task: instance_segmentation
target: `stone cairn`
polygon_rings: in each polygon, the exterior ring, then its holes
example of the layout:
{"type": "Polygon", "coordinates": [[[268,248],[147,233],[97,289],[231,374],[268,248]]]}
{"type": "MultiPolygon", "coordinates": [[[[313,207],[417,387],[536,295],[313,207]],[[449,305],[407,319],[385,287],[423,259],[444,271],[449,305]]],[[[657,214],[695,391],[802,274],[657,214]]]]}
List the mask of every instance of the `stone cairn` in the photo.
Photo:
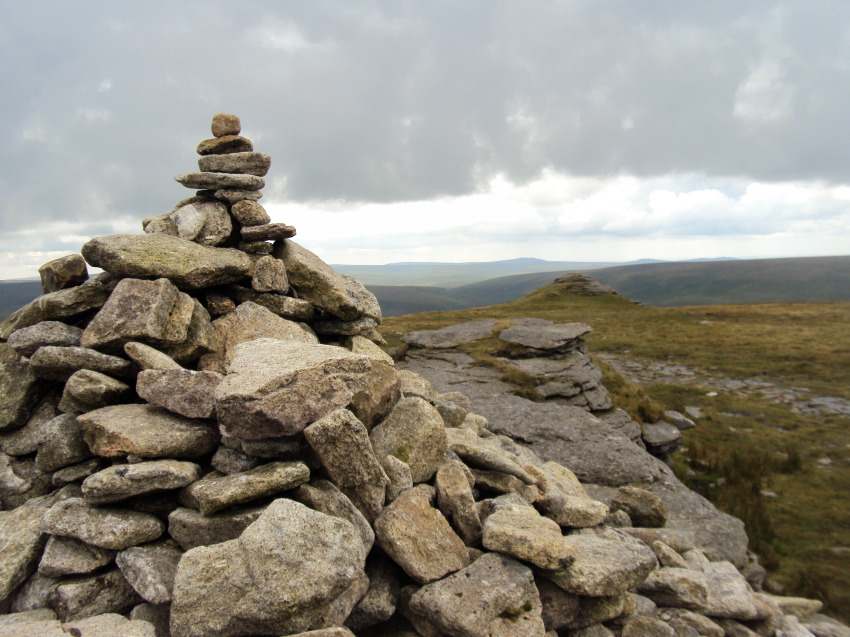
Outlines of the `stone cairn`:
{"type": "Polygon", "coordinates": [[[420,375],[399,370],[376,344],[380,310],[373,294],[291,240],[294,228],[273,223],[257,202],[270,161],[241,136],[236,116],[215,115],[210,139],[199,144],[201,172],[178,176],[178,182],[200,191],[168,213],[144,221],[145,234],[98,237],[83,245],[82,257],[105,272],[87,281],[83,259],[75,254],[42,267],[46,293],[0,324],[0,539],[0,635],[175,637],[281,635],[343,636],[764,635],[840,634],[841,625],[823,620],[802,627],[820,609],[819,602],[775,597],[754,591],[731,562],[710,560],[688,534],[664,528],[666,515],[660,498],[640,488],[622,487],[609,506],[591,498],[570,469],[542,458],[506,436],[493,434],[462,394],[435,394],[420,375]]]}

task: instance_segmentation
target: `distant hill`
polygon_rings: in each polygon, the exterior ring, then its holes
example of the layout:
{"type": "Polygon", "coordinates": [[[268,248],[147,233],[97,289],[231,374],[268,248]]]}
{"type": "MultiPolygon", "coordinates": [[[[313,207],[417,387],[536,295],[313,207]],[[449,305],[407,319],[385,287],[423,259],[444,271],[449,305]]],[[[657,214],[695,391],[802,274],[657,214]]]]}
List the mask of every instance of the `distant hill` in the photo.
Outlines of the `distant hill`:
{"type": "Polygon", "coordinates": [[[30,281],[0,281],[0,321],[5,320],[13,312],[20,307],[28,303],[38,296],[42,294],[42,285],[39,279],[30,281]]]}
{"type": "MultiPolygon", "coordinates": [[[[331,266],[339,272],[355,277],[368,286],[386,286],[391,285],[441,287],[450,288],[506,276],[547,272],[560,272],[593,269],[625,264],[610,262],[571,262],[549,261],[532,258],[517,259],[489,262],[443,263],[416,262],[412,263],[395,263],[383,265],[350,265],[340,264],[331,266]]],[[[648,259],[631,263],[637,264],[650,262],[648,259]]]]}
{"type": "MultiPolygon", "coordinates": [[[[850,301],[850,256],[777,259],[665,262],[585,270],[600,281],[613,287],[623,296],[654,306],[676,306],[766,302],[815,301],[850,301]]],[[[515,300],[553,281],[561,272],[539,272],[491,279],[453,288],[393,286],[366,286],[376,294],[386,317],[428,311],[469,308],[508,302],[515,300]]],[[[575,271],[581,268],[571,268],[564,271],[575,271]]]]}
{"type": "Polygon", "coordinates": [[[793,258],[702,262],[681,262],[644,265],[631,265],[594,270],[591,274],[600,281],[611,286],[627,297],[655,306],[676,306],[768,302],[813,301],[850,301],[850,256],[793,258]]]}

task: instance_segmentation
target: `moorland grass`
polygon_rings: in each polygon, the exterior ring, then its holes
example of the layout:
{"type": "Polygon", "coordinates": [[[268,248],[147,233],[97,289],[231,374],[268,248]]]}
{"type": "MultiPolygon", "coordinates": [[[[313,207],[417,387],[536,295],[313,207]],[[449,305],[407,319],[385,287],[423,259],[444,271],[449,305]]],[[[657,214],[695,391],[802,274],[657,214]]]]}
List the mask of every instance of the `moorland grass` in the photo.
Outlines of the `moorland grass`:
{"type": "MultiPolygon", "coordinates": [[[[786,593],[822,599],[829,613],[850,622],[850,549],[850,520],[850,417],[797,414],[788,406],[758,395],[743,396],[725,389],[662,384],[639,387],[625,380],[610,367],[595,359],[616,404],[644,423],[658,418],[663,410],[693,406],[704,410],[698,428],[684,432],[685,447],[673,457],[678,476],[722,509],[745,521],[752,548],[759,553],[772,581],[784,586],[786,593]]],[[[515,302],[467,310],[424,313],[386,319],[380,330],[391,346],[399,345],[402,333],[480,319],[497,319],[503,327],[506,319],[529,316],[560,322],[585,322],[595,329],[586,338],[590,351],[617,353],[636,360],[662,361],[691,366],[717,376],[741,379],[763,378],[792,387],[806,387],[816,394],[850,398],[850,303],[775,303],[677,308],[655,308],[634,304],[620,296],[586,297],[572,294],[562,286],[548,285],[515,302]]],[[[531,396],[535,382],[499,360],[499,341],[486,339],[463,347],[478,363],[499,369],[504,380],[515,384],[520,395],[531,396]]]]}

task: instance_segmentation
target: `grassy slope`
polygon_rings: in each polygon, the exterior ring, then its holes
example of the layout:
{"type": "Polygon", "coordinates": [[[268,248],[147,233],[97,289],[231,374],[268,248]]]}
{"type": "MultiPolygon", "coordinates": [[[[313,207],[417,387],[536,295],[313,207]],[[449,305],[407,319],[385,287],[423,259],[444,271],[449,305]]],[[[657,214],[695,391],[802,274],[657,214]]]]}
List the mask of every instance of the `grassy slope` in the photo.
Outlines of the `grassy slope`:
{"type": "MultiPolygon", "coordinates": [[[[685,432],[686,450],[675,455],[681,478],[724,509],[745,520],[752,544],[770,569],[771,579],[784,585],[788,593],[820,597],[834,615],[850,621],[850,554],[832,552],[831,547],[850,547],[850,421],[848,417],[799,415],[786,406],[756,396],[745,398],[720,388],[718,397],[705,396],[713,387],[698,388],[674,385],[654,385],[644,388],[649,397],[667,408],[702,407],[706,412],[697,429],[685,432]],[[816,461],[827,456],[832,462],[828,469],[819,468],[816,461]]],[[[559,322],[578,321],[592,325],[595,331],[587,337],[591,352],[627,353],[630,358],[678,362],[732,378],[767,378],[792,386],[805,386],[822,395],[850,397],[850,303],[797,303],[668,308],[638,306],[619,296],[581,297],[551,284],[513,303],[479,308],[388,318],[380,329],[391,345],[397,344],[402,333],[415,329],[432,329],[471,319],[534,316],[559,322]]],[[[619,383],[612,393],[629,408],[628,383],[619,383]]]]}

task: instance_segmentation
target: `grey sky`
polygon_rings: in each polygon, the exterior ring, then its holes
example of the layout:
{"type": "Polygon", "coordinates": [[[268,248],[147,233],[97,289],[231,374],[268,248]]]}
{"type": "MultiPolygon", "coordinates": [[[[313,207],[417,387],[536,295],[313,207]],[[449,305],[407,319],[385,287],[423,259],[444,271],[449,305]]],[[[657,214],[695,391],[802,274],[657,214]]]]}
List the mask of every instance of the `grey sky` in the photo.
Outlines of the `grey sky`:
{"type": "Polygon", "coordinates": [[[256,149],[273,156],[264,205],[297,223],[303,243],[331,250],[327,260],[366,259],[379,263],[399,256],[388,247],[417,232],[432,249],[413,253],[436,261],[429,230],[453,236],[455,225],[436,229],[425,223],[391,226],[417,202],[452,201],[452,219],[463,218],[469,198],[493,191],[494,179],[510,184],[506,197],[516,199],[529,184],[546,182],[546,206],[526,198],[523,212],[545,219],[537,233],[532,219],[520,219],[479,249],[441,254],[446,261],[535,255],[543,237],[551,244],[544,258],[558,258],[555,232],[574,243],[566,208],[608,192],[605,206],[585,228],[587,244],[610,237],[612,246],[629,237],[736,236],[740,246],[761,236],[802,232],[809,238],[772,244],[768,251],[796,244],[798,253],[827,253],[850,244],[850,223],[844,189],[849,172],[850,4],[838,1],[758,2],[402,2],[213,2],[59,2],[4,3],[0,8],[0,110],[7,131],[0,152],[1,279],[16,276],[25,251],[38,263],[54,252],[78,251],[82,241],[96,234],[140,231],[140,218],[164,212],[188,193],[171,176],[196,169],[196,143],[209,136],[210,115],[220,111],[237,113],[256,149]],[[311,212],[353,228],[366,205],[379,205],[382,226],[357,239],[361,252],[342,252],[345,237],[319,237],[304,236],[311,212]],[[683,199],[659,217],[649,198],[664,187],[675,194],[712,190],[727,197],[700,197],[697,212],[683,199]],[[752,184],[785,185],[756,209],[743,197],[752,184]],[[624,177],[639,180],[629,195],[616,187],[624,177]],[[791,182],[813,198],[786,197],[791,182]],[[831,243],[816,239],[818,227],[829,228],[831,243]],[[573,180],[558,191],[551,180],[563,176],[573,180]]]}

